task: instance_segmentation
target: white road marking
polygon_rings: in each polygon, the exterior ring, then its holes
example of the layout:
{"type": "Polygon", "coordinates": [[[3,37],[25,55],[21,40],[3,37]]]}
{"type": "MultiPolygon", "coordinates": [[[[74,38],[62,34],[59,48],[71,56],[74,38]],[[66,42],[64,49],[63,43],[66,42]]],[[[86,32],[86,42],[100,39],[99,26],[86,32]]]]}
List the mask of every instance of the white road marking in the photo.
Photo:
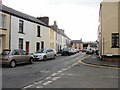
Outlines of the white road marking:
{"type": "Polygon", "coordinates": [[[54,76],[58,74],[59,73],[54,73],[50,76],[54,76]]]}
{"type": "Polygon", "coordinates": [[[65,69],[61,69],[64,71],[68,70],[67,69],[66,67],[65,69]]]}
{"type": "Polygon", "coordinates": [[[49,84],[53,82],[54,81],[48,81],[44,83],[41,85],[45,85],[44,86],[49,84]]]}
{"type": "Polygon", "coordinates": [[[34,85],[29,85],[23,88],[24,89],[29,88],[33,86],[34,85]]]}
{"type": "MultiPolygon", "coordinates": [[[[75,63],[70,66],[67,67],[67,68],[61,69],[61,70],[57,71],[57,73],[54,73],[51,76],[47,77],[43,80],[42,81],[39,81],[25,87],[23,89],[32,87],[33,86],[37,84],[41,84],[44,85],[44,86],[47,85],[53,82],[54,81],[58,80],[59,78],[61,78],[61,77],[54,77],[54,76],[56,76],[56,75],[61,73],[61,75],[65,75],[62,72],[67,70],[73,66],[79,63],[78,62],[77,63],[75,63]],[[44,82],[45,80],[49,80],[49,81],[44,82]],[[52,78],[52,80],[50,81],[49,79],[51,79],[52,78]],[[53,79],[52,77],[54,77],[53,79]],[[53,76],[51,77],[51,76],[53,76]],[[44,83],[43,83],[44,82],[44,83]]],[[[43,71],[39,71],[44,73],[48,73],[49,71],[46,70],[43,70],[43,71]]],[[[42,88],[43,86],[38,86],[36,88],[42,88]]],[[[88,57],[86,57],[80,60],[82,60],[89,57],[90,55],[88,57]]],[[[69,74],[69,75],[73,75],[73,74],[69,74]]],[[[75,58],[78,59],[78,58],[75,58]]]]}
{"type": "Polygon", "coordinates": [[[44,81],[39,81],[32,84],[36,85],[34,84],[40,84],[44,81]]]}
{"type": "Polygon", "coordinates": [[[66,68],[68,69],[72,67],[70,66],[68,67],[66,68]]]}
{"type": "Polygon", "coordinates": [[[35,88],[43,88],[43,86],[38,86],[35,88]]]}
{"type": "Polygon", "coordinates": [[[55,81],[61,78],[62,77],[55,77],[51,80],[55,81]]]}
{"type": "Polygon", "coordinates": [[[61,70],[59,71],[57,72],[60,73],[63,71],[61,70]]]}
{"type": "Polygon", "coordinates": [[[51,77],[47,77],[45,78],[46,80],[51,79],[51,77]]]}
{"type": "Polygon", "coordinates": [[[77,64],[79,64],[77,63],[79,62],[75,63],[72,65],[70,66],[73,66],[77,64]]]}

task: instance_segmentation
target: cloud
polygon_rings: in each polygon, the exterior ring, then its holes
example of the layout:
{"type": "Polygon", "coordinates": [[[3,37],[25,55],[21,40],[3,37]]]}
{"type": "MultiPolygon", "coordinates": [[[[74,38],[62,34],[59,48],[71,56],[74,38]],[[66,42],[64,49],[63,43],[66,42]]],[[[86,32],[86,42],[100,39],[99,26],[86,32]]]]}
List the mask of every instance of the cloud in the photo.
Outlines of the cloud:
{"type": "Polygon", "coordinates": [[[65,5],[69,4],[76,5],[82,5],[80,4],[85,5],[95,5],[100,3],[102,1],[100,0],[61,0],[63,1],[59,0],[51,0],[47,1],[48,4],[55,5],[61,5],[65,4],[65,5]]]}

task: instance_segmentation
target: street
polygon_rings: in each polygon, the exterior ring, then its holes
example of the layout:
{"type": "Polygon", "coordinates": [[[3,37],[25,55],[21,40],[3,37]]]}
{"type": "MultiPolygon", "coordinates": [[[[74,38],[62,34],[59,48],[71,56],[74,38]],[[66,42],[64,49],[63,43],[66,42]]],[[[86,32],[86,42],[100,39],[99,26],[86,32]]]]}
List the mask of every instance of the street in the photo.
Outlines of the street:
{"type": "Polygon", "coordinates": [[[87,66],[77,62],[77,61],[85,58],[89,56],[84,53],[81,52],[70,56],[57,56],[57,58],[55,59],[44,61],[34,61],[34,64],[30,65],[30,64],[17,65],[15,68],[3,67],[2,70],[2,82],[3,88],[42,88],[118,88],[118,78],[119,80],[118,74],[118,70],[105,68],[93,67],[87,66]]]}

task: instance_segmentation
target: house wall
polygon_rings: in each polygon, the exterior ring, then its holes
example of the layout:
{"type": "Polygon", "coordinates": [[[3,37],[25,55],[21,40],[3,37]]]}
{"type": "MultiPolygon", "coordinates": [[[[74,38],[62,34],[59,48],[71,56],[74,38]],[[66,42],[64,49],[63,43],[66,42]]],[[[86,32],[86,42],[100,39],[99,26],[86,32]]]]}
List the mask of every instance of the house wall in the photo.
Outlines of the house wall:
{"type": "Polygon", "coordinates": [[[72,48],[83,49],[83,44],[81,43],[73,43],[72,48]]]}
{"type": "MultiPolygon", "coordinates": [[[[1,53],[3,49],[9,49],[9,39],[10,25],[10,15],[6,13],[0,12],[0,15],[3,15],[1,14],[5,15],[5,23],[6,27],[4,28],[0,27],[0,41],[1,39],[0,45],[1,43],[0,48],[0,53],[1,53]]],[[[2,18],[1,16],[1,20],[2,22],[2,18]]],[[[2,23],[1,22],[1,24],[2,24],[2,23]]]]}
{"type": "Polygon", "coordinates": [[[58,50],[59,41],[58,36],[59,35],[56,31],[55,33],[55,48],[57,52],[58,50]]]}
{"type": "MultiPolygon", "coordinates": [[[[120,46],[120,0],[118,3],[118,21],[119,19],[118,23],[119,25],[118,26],[119,38],[119,48],[120,46]]],[[[118,54],[120,55],[120,47],[118,50],[118,54]]]]}
{"type": "Polygon", "coordinates": [[[44,43],[44,48],[50,48],[50,37],[49,39],[50,36],[49,31],[49,27],[46,27],[41,25],[41,38],[39,38],[39,41],[43,41],[44,43]]]}
{"type": "Polygon", "coordinates": [[[36,23],[31,22],[14,16],[11,16],[11,47],[12,51],[14,49],[18,49],[19,47],[19,38],[23,38],[23,49],[26,50],[26,41],[30,42],[29,43],[29,51],[30,53],[34,53],[36,50],[36,42],[40,42],[40,49],[41,47],[41,41],[45,42],[44,43],[44,47],[47,48],[51,47],[50,46],[49,43],[50,45],[49,36],[49,28],[38,24],[36,23]],[[19,20],[23,20],[24,22],[24,28],[23,30],[24,34],[19,33],[19,20]],[[40,28],[41,36],[42,37],[37,37],[37,26],[39,25],[41,29],[40,28]]]}
{"type": "Polygon", "coordinates": [[[63,49],[62,48],[62,36],[63,35],[59,34],[59,50],[63,49]]]}
{"type": "Polygon", "coordinates": [[[66,44],[66,37],[62,36],[62,49],[67,47],[66,44]]]}
{"type": "Polygon", "coordinates": [[[54,30],[50,28],[50,48],[54,48],[55,50],[54,43],[54,33],[55,31],[54,30]]]}
{"type": "Polygon", "coordinates": [[[20,48],[19,47],[19,38],[23,38],[23,47],[24,51],[26,47],[25,48],[26,44],[25,46],[26,41],[29,41],[30,43],[30,52],[33,51],[34,51],[34,46],[33,48],[31,44],[35,44],[31,42],[34,42],[34,37],[33,39],[34,36],[33,31],[35,28],[34,24],[31,23],[27,21],[17,17],[13,16],[11,16],[11,50],[16,49],[20,48]],[[24,29],[23,30],[24,34],[19,33],[19,20],[23,20],[24,22],[24,29]]]}
{"type": "Polygon", "coordinates": [[[118,48],[111,48],[112,46],[112,42],[111,37],[112,33],[118,33],[118,3],[116,2],[102,2],[102,6],[101,10],[102,16],[102,55],[106,55],[106,54],[110,53],[114,55],[118,55],[118,48]]]}

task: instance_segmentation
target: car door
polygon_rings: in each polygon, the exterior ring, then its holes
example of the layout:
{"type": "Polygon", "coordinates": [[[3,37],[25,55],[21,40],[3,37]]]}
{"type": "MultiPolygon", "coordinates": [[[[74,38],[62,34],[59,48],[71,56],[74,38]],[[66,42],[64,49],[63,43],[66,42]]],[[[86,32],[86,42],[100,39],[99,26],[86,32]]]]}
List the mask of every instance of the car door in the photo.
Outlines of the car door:
{"type": "Polygon", "coordinates": [[[19,50],[15,49],[17,50],[13,50],[12,53],[12,59],[13,59],[17,62],[15,63],[20,63],[21,62],[20,55],[20,54],[19,50]]]}
{"type": "Polygon", "coordinates": [[[50,54],[51,58],[54,58],[55,53],[53,49],[52,48],[50,54]]]}
{"type": "Polygon", "coordinates": [[[46,49],[46,52],[47,58],[51,58],[51,53],[49,52],[51,52],[49,48],[47,51],[46,49]]]}
{"type": "Polygon", "coordinates": [[[21,62],[27,62],[29,59],[29,57],[27,56],[25,51],[24,50],[20,50],[20,56],[21,62]]]}

